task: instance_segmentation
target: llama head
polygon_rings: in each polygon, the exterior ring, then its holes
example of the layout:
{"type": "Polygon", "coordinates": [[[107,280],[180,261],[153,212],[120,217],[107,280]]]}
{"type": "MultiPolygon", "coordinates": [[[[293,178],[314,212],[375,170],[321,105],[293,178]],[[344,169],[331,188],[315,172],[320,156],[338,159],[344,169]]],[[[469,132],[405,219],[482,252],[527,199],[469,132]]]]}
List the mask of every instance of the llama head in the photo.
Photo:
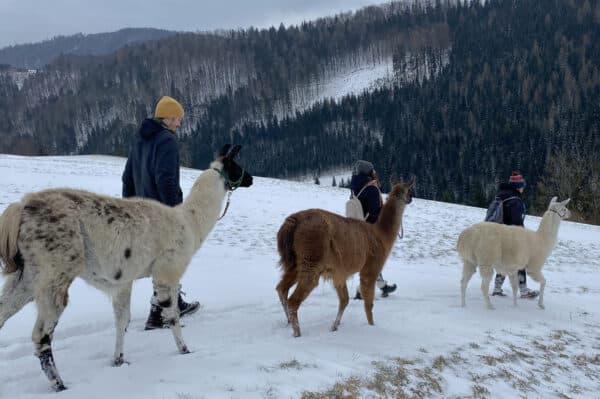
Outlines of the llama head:
{"type": "Polygon", "coordinates": [[[571,217],[571,213],[569,209],[566,208],[566,205],[570,202],[570,198],[567,199],[561,202],[557,202],[557,198],[556,196],[551,199],[548,209],[548,211],[551,211],[559,215],[561,219],[567,219],[571,217]]]}
{"type": "Polygon", "coordinates": [[[388,196],[389,199],[395,199],[404,203],[405,204],[409,204],[412,200],[414,193],[413,189],[417,178],[413,175],[408,181],[404,182],[397,182],[394,176],[391,180],[392,187],[390,192],[388,196]]]}
{"type": "Polygon", "coordinates": [[[241,149],[241,145],[237,145],[231,146],[230,144],[226,144],[221,149],[217,158],[223,165],[221,175],[225,182],[226,189],[233,190],[239,187],[248,187],[252,185],[253,181],[253,177],[243,168],[236,163],[234,159],[241,149]]]}

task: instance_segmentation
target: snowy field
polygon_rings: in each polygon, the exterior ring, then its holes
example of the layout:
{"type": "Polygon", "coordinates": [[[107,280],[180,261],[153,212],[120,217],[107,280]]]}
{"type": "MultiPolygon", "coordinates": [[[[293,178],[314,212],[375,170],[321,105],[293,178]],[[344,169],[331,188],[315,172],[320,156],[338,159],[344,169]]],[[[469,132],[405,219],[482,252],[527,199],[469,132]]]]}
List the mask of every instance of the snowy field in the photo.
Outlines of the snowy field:
{"type": "MultiPolygon", "coordinates": [[[[399,287],[388,299],[377,296],[374,307],[375,326],[367,325],[362,302],[351,300],[337,332],[328,331],[337,312],[337,297],[331,284],[322,282],[301,306],[299,314],[303,337],[293,339],[274,288],[279,278],[275,235],[284,218],[292,212],[313,207],[342,212],[348,192],[327,183],[319,185],[258,177],[251,188],[235,191],[227,216],[218,223],[192,261],[182,281],[187,300],[200,300],[203,309],[184,320],[183,334],[192,354],[178,355],[170,330],[143,332],[152,286],[148,279],[136,282],[132,294],[132,320],[125,340],[125,357],[131,364],[118,368],[110,366],[114,342],[112,306],[106,296],[77,279],[70,289],[70,302],[58,325],[53,343],[55,359],[68,390],[55,395],[41,371],[30,339],[36,308],[31,303],[0,329],[0,398],[158,398],[162,399],[251,398],[600,398],[600,227],[562,222],[557,245],[543,269],[548,280],[544,311],[533,300],[520,299],[515,309],[510,298],[491,297],[497,310],[486,310],[480,290],[480,276],[475,274],[467,290],[467,308],[460,308],[460,264],[454,246],[461,229],[484,218],[483,209],[416,199],[406,208],[403,239],[398,239],[384,269],[384,277],[399,287]]],[[[24,157],[0,155],[0,210],[29,192],[52,187],[75,187],[120,197],[120,177],[125,161],[121,158],[94,156],[60,157],[24,157]]],[[[199,170],[184,169],[181,176],[184,195],[188,192],[199,170]]],[[[536,230],[540,218],[528,216],[525,226],[536,230]]],[[[356,277],[348,283],[352,296],[358,283],[356,277]]],[[[538,284],[530,280],[529,286],[538,289],[538,284]]],[[[504,290],[511,291],[507,280],[504,290]]]]}

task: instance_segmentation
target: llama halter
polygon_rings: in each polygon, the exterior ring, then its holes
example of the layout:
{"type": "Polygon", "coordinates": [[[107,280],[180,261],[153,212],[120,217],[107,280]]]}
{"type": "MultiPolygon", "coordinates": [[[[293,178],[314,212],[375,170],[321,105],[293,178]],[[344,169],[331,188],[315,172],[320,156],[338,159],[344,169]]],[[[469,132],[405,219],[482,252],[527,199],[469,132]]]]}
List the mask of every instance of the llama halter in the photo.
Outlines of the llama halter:
{"type": "Polygon", "coordinates": [[[550,211],[555,213],[562,219],[564,219],[567,213],[567,209],[565,208],[562,213],[562,214],[558,211],[554,209],[550,209],[550,211]]]}
{"type": "Polygon", "coordinates": [[[240,187],[242,181],[245,174],[245,169],[242,168],[242,172],[239,179],[233,182],[229,177],[228,173],[224,173],[222,169],[213,168],[213,170],[217,171],[221,177],[225,180],[225,183],[228,189],[226,205],[223,214],[216,220],[221,220],[225,215],[229,207],[231,195],[233,191],[240,187]]]}
{"type": "Polygon", "coordinates": [[[242,172],[239,179],[235,181],[231,180],[229,177],[228,173],[225,172],[221,169],[213,168],[213,170],[217,171],[221,177],[225,180],[225,184],[227,185],[229,193],[235,190],[240,187],[241,184],[245,174],[245,169],[242,168],[242,172]]]}

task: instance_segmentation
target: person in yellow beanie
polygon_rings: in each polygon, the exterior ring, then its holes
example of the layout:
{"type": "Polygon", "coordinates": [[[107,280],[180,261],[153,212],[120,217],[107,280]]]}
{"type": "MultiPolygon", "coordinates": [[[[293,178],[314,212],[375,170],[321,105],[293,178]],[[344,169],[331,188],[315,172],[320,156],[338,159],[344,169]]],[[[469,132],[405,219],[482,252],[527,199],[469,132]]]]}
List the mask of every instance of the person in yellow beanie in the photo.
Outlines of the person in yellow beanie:
{"type": "MultiPolygon", "coordinates": [[[[137,133],[134,138],[122,177],[123,188],[122,193],[124,198],[135,196],[154,199],[168,206],[175,206],[184,201],[180,184],[180,162],[179,149],[176,137],[176,131],[180,127],[184,112],[183,106],[174,98],[167,96],[162,96],[155,106],[153,118],[144,119],[137,133]]],[[[151,311],[144,329],[148,330],[165,327],[161,315],[162,309],[154,294],[151,300],[151,311]]],[[[183,301],[181,291],[178,297],[178,306],[181,316],[191,314],[198,310],[200,305],[197,301],[190,303],[183,301]]]]}
{"type": "Polygon", "coordinates": [[[167,96],[162,96],[158,102],[157,102],[154,113],[154,117],[160,119],[173,119],[177,118],[182,119],[184,115],[184,110],[182,106],[178,101],[171,97],[167,96]]]}

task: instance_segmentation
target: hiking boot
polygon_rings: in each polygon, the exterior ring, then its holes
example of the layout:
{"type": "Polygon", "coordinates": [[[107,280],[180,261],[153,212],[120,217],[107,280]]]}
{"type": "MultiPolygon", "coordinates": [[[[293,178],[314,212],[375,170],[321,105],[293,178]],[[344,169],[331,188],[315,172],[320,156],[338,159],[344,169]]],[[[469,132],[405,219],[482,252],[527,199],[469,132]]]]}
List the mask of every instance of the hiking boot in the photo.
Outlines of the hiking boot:
{"type": "Polygon", "coordinates": [[[359,291],[357,289],[355,297],[352,299],[357,300],[362,300],[362,297],[359,291]]]}
{"type": "Polygon", "coordinates": [[[178,308],[180,313],[180,317],[181,317],[195,313],[200,307],[200,305],[198,301],[194,301],[190,303],[185,302],[181,296],[186,294],[182,292],[180,292],[178,298],[178,308]]]}
{"type": "Polygon", "coordinates": [[[528,288],[524,288],[526,289],[521,290],[521,298],[525,298],[530,299],[537,298],[535,297],[539,296],[539,292],[535,290],[532,290],[528,288]]]}
{"type": "Polygon", "coordinates": [[[381,288],[382,293],[382,297],[388,297],[389,293],[391,293],[395,291],[397,287],[397,285],[395,284],[389,285],[387,284],[381,288]]]}
{"type": "Polygon", "coordinates": [[[507,295],[503,292],[502,288],[494,288],[493,293],[492,291],[492,296],[499,296],[503,297],[507,295]]]}
{"type": "Polygon", "coordinates": [[[145,330],[151,330],[164,328],[165,326],[162,319],[162,308],[158,305],[152,304],[151,307],[150,313],[146,322],[145,326],[145,330]]]}
{"type": "MultiPolygon", "coordinates": [[[[164,328],[169,328],[168,324],[165,323],[162,317],[162,307],[154,303],[151,303],[151,310],[145,325],[145,330],[150,330],[164,328]]],[[[186,294],[180,291],[178,298],[178,309],[180,313],[180,317],[193,314],[201,307],[198,301],[196,301],[189,303],[185,302],[181,296],[186,294]]]]}

